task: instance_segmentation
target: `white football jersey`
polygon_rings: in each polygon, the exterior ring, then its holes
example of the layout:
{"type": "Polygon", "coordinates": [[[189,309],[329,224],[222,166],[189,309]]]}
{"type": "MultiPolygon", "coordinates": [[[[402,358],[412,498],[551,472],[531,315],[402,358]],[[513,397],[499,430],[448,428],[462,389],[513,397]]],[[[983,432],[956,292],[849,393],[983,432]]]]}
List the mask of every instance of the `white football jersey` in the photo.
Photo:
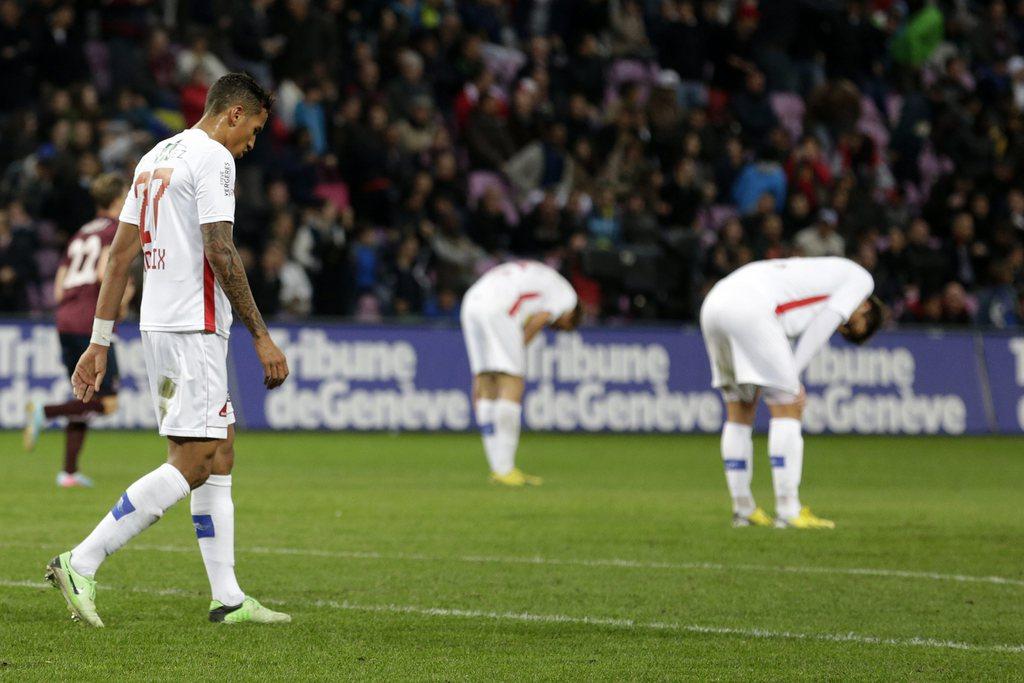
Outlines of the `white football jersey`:
{"type": "Polygon", "coordinates": [[[144,255],[144,278],[140,320],[140,330],[183,332],[199,331],[228,336],[232,319],[230,304],[205,257],[201,225],[223,221],[234,222],[235,161],[229,151],[201,130],[188,129],[159,143],[139,161],[119,220],[139,226],[144,255]]]}
{"type": "Polygon", "coordinates": [[[504,312],[522,326],[535,313],[547,312],[553,320],[574,309],[577,304],[577,295],[570,283],[555,270],[539,262],[523,260],[505,263],[488,271],[470,289],[478,301],[485,301],[487,306],[504,312]]]}
{"type": "Polygon", "coordinates": [[[733,296],[743,296],[765,302],[771,307],[789,338],[799,337],[822,308],[826,307],[838,313],[845,323],[874,290],[873,278],[865,269],[848,259],[836,257],[819,257],[764,260],[743,266],[725,279],[733,296]]]}

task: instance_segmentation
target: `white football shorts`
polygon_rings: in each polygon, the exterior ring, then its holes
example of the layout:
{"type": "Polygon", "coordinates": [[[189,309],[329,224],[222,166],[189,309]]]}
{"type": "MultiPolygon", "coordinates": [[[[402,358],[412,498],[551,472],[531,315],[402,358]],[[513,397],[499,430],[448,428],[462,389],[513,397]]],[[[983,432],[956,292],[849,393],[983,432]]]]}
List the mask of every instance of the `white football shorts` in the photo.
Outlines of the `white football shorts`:
{"type": "Polygon", "coordinates": [[[508,312],[469,298],[463,305],[460,316],[462,330],[469,359],[470,368],[474,375],[487,372],[497,372],[521,377],[525,376],[526,362],[524,345],[523,330],[508,312]]]}
{"type": "Polygon", "coordinates": [[[800,380],[794,360],[792,346],[771,306],[763,302],[754,292],[733,290],[716,286],[707,296],[700,312],[700,323],[712,371],[712,385],[720,390],[727,401],[754,401],[758,387],[765,389],[771,402],[789,402],[786,398],[795,398],[800,392],[800,380]]]}
{"type": "Polygon", "coordinates": [[[235,422],[234,414],[228,389],[227,370],[228,339],[215,334],[195,332],[169,332],[141,331],[143,349],[153,404],[161,436],[170,436],[221,439],[227,438],[227,427],[235,422]]]}

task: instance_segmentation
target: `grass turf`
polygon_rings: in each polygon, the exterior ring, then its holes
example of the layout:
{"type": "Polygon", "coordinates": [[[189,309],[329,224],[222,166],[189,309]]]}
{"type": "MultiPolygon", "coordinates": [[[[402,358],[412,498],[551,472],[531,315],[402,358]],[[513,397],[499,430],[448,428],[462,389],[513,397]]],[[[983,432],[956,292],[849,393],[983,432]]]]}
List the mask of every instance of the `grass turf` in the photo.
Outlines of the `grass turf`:
{"type": "MultiPolygon", "coordinates": [[[[19,433],[0,433],[0,678],[20,679],[572,679],[1009,679],[1024,676],[1021,619],[1024,579],[1020,548],[1020,484],[1024,479],[1020,442],[1012,439],[808,438],[803,497],[818,513],[838,521],[834,533],[731,528],[716,438],[525,435],[520,453],[522,467],[547,479],[540,489],[504,490],[486,484],[478,439],[465,435],[244,434],[238,439],[235,487],[239,579],[247,592],[293,614],[291,626],[230,628],[205,622],[209,591],[184,502],[102,567],[98,606],[108,628],[94,631],[71,622],[58,592],[40,586],[44,562],[85,535],[128,483],[162,462],[162,442],[150,433],[93,433],[87,444],[83,469],[98,481],[95,490],[57,490],[53,484],[62,434],[47,432],[33,456],[20,453],[19,433]],[[951,575],[1010,579],[953,580],[951,575]],[[882,570],[879,575],[832,570],[882,570]]],[[[757,445],[754,492],[770,511],[770,476],[762,438],[757,445]]]]}

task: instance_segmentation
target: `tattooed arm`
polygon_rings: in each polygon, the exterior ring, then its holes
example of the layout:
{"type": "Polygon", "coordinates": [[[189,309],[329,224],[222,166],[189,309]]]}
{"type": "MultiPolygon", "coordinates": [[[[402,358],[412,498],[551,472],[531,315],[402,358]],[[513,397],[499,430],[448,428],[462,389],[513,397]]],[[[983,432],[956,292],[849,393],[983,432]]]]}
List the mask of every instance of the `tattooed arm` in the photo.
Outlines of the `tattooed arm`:
{"type": "Polygon", "coordinates": [[[232,233],[233,223],[223,221],[201,225],[206,257],[218,281],[235,310],[254,338],[267,334],[267,328],[253,298],[244,268],[233,241],[232,233]]]}
{"type": "Polygon", "coordinates": [[[232,239],[232,223],[224,221],[201,225],[205,255],[219,283],[237,314],[252,335],[254,346],[265,371],[265,385],[269,390],[280,386],[289,374],[286,358],[271,339],[264,321],[254,301],[244,268],[232,239]]]}

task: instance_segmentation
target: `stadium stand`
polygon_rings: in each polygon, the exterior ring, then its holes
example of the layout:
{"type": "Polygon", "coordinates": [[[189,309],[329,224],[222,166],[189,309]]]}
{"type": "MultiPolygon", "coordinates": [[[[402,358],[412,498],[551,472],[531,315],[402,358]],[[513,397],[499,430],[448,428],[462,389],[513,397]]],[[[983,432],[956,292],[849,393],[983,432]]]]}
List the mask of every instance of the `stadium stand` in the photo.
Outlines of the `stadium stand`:
{"type": "Polygon", "coordinates": [[[130,169],[152,142],[198,120],[210,82],[230,70],[246,70],[278,93],[274,116],[253,153],[239,162],[236,234],[259,305],[270,316],[419,317],[456,320],[460,294],[490,264],[517,256],[539,257],[562,270],[580,291],[589,320],[693,320],[703,295],[716,280],[752,259],[844,253],[867,267],[899,322],[1019,328],[1024,318],[1024,125],[1024,4],[977,0],[764,0],[463,0],[218,0],[0,1],[0,310],[46,315],[53,306],[51,281],[66,237],[92,215],[87,183],[103,170],[130,169]]]}

